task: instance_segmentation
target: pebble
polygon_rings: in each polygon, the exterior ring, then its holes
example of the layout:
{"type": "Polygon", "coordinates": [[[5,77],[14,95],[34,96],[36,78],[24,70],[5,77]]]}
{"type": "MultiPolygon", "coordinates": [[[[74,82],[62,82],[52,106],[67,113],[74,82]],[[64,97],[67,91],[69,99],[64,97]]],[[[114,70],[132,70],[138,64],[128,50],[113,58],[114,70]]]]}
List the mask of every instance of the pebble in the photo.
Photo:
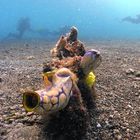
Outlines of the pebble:
{"type": "Polygon", "coordinates": [[[129,104],[128,103],[127,107],[133,109],[133,107],[129,104]]]}
{"type": "Polygon", "coordinates": [[[31,121],[35,121],[37,119],[36,115],[33,115],[31,119],[30,117],[31,121]]]}
{"type": "Polygon", "coordinates": [[[113,117],[113,115],[110,115],[109,118],[112,119],[113,117]]]}
{"type": "Polygon", "coordinates": [[[3,118],[7,118],[9,116],[7,115],[3,115],[3,118]]]}
{"type": "Polygon", "coordinates": [[[33,56],[29,56],[28,55],[27,60],[32,60],[36,58],[33,56]]]}
{"type": "Polygon", "coordinates": [[[119,134],[120,133],[118,129],[114,129],[114,133],[117,134],[119,134]]]}
{"type": "Polygon", "coordinates": [[[22,108],[23,106],[23,104],[20,104],[19,107],[22,108]]]}
{"type": "Polygon", "coordinates": [[[125,126],[121,126],[121,129],[125,131],[127,128],[125,126]]]}
{"type": "Polygon", "coordinates": [[[25,76],[28,78],[30,78],[30,75],[25,76]]]}
{"type": "Polygon", "coordinates": [[[21,117],[21,113],[17,112],[16,111],[15,116],[19,117],[20,115],[21,117]]]}
{"type": "Polygon", "coordinates": [[[102,127],[100,123],[97,123],[97,128],[101,128],[102,127]]]}
{"type": "Polygon", "coordinates": [[[21,111],[24,112],[25,112],[25,109],[23,107],[21,111]]]}
{"type": "Polygon", "coordinates": [[[123,139],[122,138],[122,136],[121,135],[117,135],[116,139],[119,140],[123,139]]]}
{"type": "Polygon", "coordinates": [[[135,96],[139,96],[139,93],[137,92],[136,91],[135,96]]]}
{"type": "Polygon", "coordinates": [[[11,110],[14,110],[18,107],[15,105],[10,107],[11,110]]]}
{"type": "Polygon", "coordinates": [[[106,125],[109,125],[109,122],[107,120],[105,121],[106,125]]]}
{"type": "Polygon", "coordinates": [[[28,114],[26,112],[22,112],[22,115],[25,116],[28,114]]]}
{"type": "Polygon", "coordinates": [[[34,112],[28,112],[26,113],[28,117],[29,116],[33,115],[34,112]]]}
{"type": "Polygon", "coordinates": [[[127,132],[130,132],[130,129],[126,129],[127,132]]]}
{"type": "Polygon", "coordinates": [[[125,122],[124,125],[125,126],[129,126],[129,123],[125,122]]]}

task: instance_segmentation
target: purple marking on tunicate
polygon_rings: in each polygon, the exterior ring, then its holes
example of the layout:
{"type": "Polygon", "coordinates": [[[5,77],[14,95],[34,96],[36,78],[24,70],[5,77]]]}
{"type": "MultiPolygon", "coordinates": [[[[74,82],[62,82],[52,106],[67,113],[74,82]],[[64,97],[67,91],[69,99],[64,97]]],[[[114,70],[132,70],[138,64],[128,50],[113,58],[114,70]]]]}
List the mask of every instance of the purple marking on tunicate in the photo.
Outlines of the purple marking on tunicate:
{"type": "Polygon", "coordinates": [[[43,104],[43,97],[44,96],[40,95],[40,104],[43,104]]]}
{"type": "Polygon", "coordinates": [[[40,104],[40,106],[45,112],[46,110],[43,105],[44,104],[40,104]]]}
{"type": "Polygon", "coordinates": [[[92,54],[93,55],[94,54],[95,55],[100,54],[100,52],[96,50],[90,50],[86,52],[84,56],[88,56],[92,54]]]}
{"type": "MultiPolygon", "coordinates": [[[[44,111],[46,111],[46,110],[43,105],[44,104],[43,99],[44,99],[43,96],[40,96],[40,102],[39,106],[43,108],[44,111]]],[[[51,110],[50,108],[49,112],[51,110]]],[[[48,96],[47,97],[50,99],[48,96]]],[[[51,108],[52,108],[52,107],[51,106],[51,108]]]]}
{"type": "Polygon", "coordinates": [[[69,74],[65,74],[67,73],[63,74],[57,74],[57,76],[62,77],[69,77],[71,75],[69,74]]]}
{"type": "Polygon", "coordinates": [[[41,96],[44,96],[44,91],[41,91],[41,96]]]}
{"type": "Polygon", "coordinates": [[[40,101],[39,105],[42,109],[43,108],[44,111],[45,109],[43,105],[43,98],[44,97],[40,96],[40,101]]]}
{"type": "Polygon", "coordinates": [[[58,91],[58,95],[55,97],[59,97],[60,95],[60,94],[64,93],[66,95],[65,91],[64,90],[62,86],[61,91],[58,91]]]}
{"type": "Polygon", "coordinates": [[[71,82],[67,82],[65,85],[69,87],[72,85],[72,79],[71,82]]]}
{"type": "Polygon", "coordinates": [[[54,96],[52,95],[48,95],[47,94],[48,98],[52,98],[54,96]]]}
{"type": "Polygon", "coordinates": [[[58,108],[59,104],[59,98],[57,97],[58,102],[56,103],[58,108]]]}
{"type": "MultiPolygon", "coordinates": [[[[62,91],[63,92],[59,92],[59,95],[62,93],[67,97],[67,94],[65,92],[62,86],[62,91]]],[[[72,89],[71,87],[69,94],[68,95],[70,95],[70,93],[72,90],[72,89]]]]}
{"type": "Polygon", "coordinates": [[[85,53],[84,56],[88,56],[91,55],[91,51],[90,53],[89,51],[85,53]]]}
{"type": "Polygon", "coordinates": [[[46,91],[49,91],[50,90],[52,86],[47,86],[46,89],[46,91]]]}
{"type": "MultiPolygon", "coordinates": [[[[67,96],[62,86],[61,91],[62,89],[61,93],[59,90],[59,94],[57,96],[58,98],[60,95],[60,94],[64,94],[66,96],[66,100],[67,100],[67,96]]],[[[59,101],[59,100],[58,99],[58,101],[59,101]]]]}
{"type": "Polygon", "coordinates": [[[98,52],[94,50],[90,50],[85,53],[90,53],[88,52],[96,54],[98,52]]]}

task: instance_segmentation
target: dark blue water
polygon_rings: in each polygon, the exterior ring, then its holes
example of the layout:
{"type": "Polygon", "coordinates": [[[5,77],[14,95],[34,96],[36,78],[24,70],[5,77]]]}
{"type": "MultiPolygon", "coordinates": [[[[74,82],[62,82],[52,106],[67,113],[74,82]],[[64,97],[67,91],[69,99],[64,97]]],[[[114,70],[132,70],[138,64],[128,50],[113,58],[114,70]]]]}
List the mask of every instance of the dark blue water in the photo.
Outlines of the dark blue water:
{"type": "Polygon", "coordinates": [[[140,39],[140,16],[136,16],[140,14],[140,0],[0,0],[0,39],[7,37],[9,33],[15,34],[19,34],[17,27],[20,19],[27,18],[29,19],[30,27],[33,30],[31,31],[28,30],[23,33],[22,39],[29,38],[51,38],[49,34],[51,32],[55,33],[55,31],[59,31],[60,28],[66,26],[76,26],[79,30],[79,37],[92,40],[97,39],[140,39]],[[46,32],[42,35],[38,34],[38,31],[46,31],[50,31],[45,34],[46,32]]]}

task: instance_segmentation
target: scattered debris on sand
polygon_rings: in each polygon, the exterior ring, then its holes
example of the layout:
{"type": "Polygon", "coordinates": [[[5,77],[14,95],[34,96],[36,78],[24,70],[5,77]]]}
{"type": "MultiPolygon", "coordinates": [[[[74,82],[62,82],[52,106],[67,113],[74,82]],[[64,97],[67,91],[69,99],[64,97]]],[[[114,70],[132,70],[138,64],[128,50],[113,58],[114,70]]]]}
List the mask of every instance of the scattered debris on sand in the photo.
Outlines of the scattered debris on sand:
{"type": "MultiPolygon", "coordinates": [[[[99,68],[95,71],[97,76],[96,93],[97,95],[94,106],[90,107],[90,118],[91,118],[85,131],[81,133],[81,140],[102,139],[104,140],[117,139],[139,140],[140,136],[140,132],[139,130],[140,126],[139,122],[140,110],[140,80],[134,80],[140,77],[131,76],[126,74],[126,70],[130,68],[136,71],[140,70],[139,60],[140,48],[139,49],[140,43],[138,42],[94,42],[86,45],[88,49],[94,48],[102,52],[102,63],[99,68]]],[[[50,60],[49,51],[53,44],[46,43],[37,41],[39,42],[28,42],[29,46],[25,47],[22,42],[0,44],[0,76],[2,79],[0,86],[0,139],[17,140],[26,139],[36,140],[40,139],[45,140],[48,138],[48,134],[51,137],[58,134],[51,133],[53,130],[53,126],[49,125],[49,129],[48,130],[47,120],[44,119],[45,123],[43,121],[42,116],[40,116],[35,113],[27,114],[22,106],[22,96],[20,93],[19,89],[24,89],[29,86],[35,89],[39,89],[43,85],[41,76],[42,70],[41,64],[46,60],[50,60]],[[36,58],[30,61],[26,59],[26,57],[32,55],[36,58]],[[29,75],[30,77],[26,76],[29,75]]],[[[77,130],[80,130],[81,124],[84,126],[85,122],[80,119],[83,115],[78,112],[72,117],[78,118],[80,115],[79,121],[73,125],[71,134],[76,135],[77,130]]],[[[58,124],[58,130],[63,134],[61,127],[63,126],[59,125],[58,124]]],[[[58,139],[66,139],[62,134],[58,139]]],[[[73,122],[73,120],[68,120],[67,124],[73,122]]],[[[53,119],[59,121],[64,121],[57,119],[53,119]]],[[[54,116],[57,118],[60,116],[54,116]]]]}

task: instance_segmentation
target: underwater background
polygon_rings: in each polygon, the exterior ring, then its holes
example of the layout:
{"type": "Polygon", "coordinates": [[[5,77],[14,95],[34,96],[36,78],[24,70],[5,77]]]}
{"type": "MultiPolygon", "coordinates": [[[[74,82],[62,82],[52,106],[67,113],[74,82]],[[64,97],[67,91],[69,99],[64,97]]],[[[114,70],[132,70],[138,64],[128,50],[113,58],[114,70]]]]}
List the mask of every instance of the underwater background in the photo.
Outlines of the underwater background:
{"type": "Polygon", "coordinates": [[[128,40],[140,39],[140,0],[58,0],[10,0],[12,1],[6,0],[0,0],[0,40],[19,39],[28,39],[33,38],[57,40],[59,35],[64,34],[64,32],[68,32],[71,26],[76,26],[79,30],[79,38],[91,41],[92,40],[125,40],[130,39],[128,40]],[[20,21],[22,22],[24,18],[27,22],[28,26],[24,28],[23,34],[18,38],[17,36],[21,30],[19,28],[20,21]]]}
{"type": "MultiPolygon", "coordinates": [[[[0,0],[0,140],[88,140],[140,140],[140,0],[0,0]],[[43,72],[50,71],[49,81],[51,78],[51,73],[57,73],[55,69],[66,67],[74,72],[77,76],[72,89],[73,93],[67,106],[63,109],[50,115],[50,112],[45,115],[40,115],[34,112],[28,112],[24,109],[23,94],[24,91],[37,91],[45,88],[44,79],[46,83],[48,78],[43,76],[43,72]],[[72,25],[78,28],[78,41],[66,41],[65,38],[60,38],[60,36],[70,32],[72,25]],[[92,72],[86,79],[86,74],[83,75],[80,66],[87,73],[94,64],[88,59],[88,55],[95,60],[94,54],[98,59],[101,64],[98,68],[93,70],[96,77],[93,78],[92,72]],[[70,45],[70,51],[75,51],[79,54],[88,54],[84,61],[83,57],[77,56],[72,52],[71,57],[65,58],[65,53],[59,49],[60,45],[69,54],[66,50],[70,45]],[[64,59],[59,60],[55,57],[57,48],[61,51],[59,55],[64,59]],[[90,86],[96,78],[96,83],[92,86],[93,90],[88,88],[86,84],[89,81],[90,86]],[[83,96],[78,98],[79,95],[83,96]],[[91,53],[95,51],[96,53],[91,53]],[[82,67],[82,62],[84,62],[82,67]],[[91,91],[92,95],[90,96],[91,91]]],[[[58,89],[62,88],[58,86],[55,92],[51,91],[54,100],[49,106],[56,106],[62,98],[65,99],[65,92],[58,89]]],[[[33,98],[33,102],[29,103],[33,108],[36,104],[36,99],[33,98]]],[[[75,32],[72,39],[77,37],[75,32]]],[[[41,108],[45,107],[40,103],[41,108]]],[[[57,74],[56,78],[61,75],[57,74]]],[[[50,85],[51,81],[47,83],[50,85]]]]}

